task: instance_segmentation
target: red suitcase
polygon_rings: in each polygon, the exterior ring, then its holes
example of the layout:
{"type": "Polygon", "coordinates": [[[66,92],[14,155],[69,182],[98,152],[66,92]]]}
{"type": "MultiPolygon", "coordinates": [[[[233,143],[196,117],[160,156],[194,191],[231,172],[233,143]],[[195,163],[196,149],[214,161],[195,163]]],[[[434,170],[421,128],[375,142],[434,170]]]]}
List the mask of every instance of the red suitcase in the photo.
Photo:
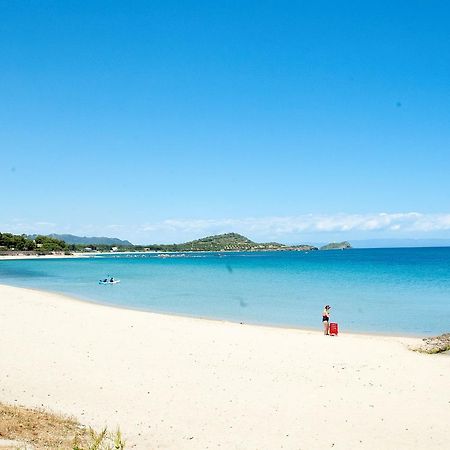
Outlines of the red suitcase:
{"type": "Polygon", "coordinates": [[[337,336],[338,334],[338,324],[336,323],[330,323],[329,328],[329,335],[337,336]]]}

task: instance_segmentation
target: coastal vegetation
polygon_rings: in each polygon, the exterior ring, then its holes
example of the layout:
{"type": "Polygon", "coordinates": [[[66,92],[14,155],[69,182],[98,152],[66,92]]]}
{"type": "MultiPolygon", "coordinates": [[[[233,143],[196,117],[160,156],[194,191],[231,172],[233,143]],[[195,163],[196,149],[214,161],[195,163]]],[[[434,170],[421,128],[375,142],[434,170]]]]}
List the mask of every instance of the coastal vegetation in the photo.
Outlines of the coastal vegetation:
{"type": "Polygon", "coordinates": [[[98,432],[89,427],[85,427],[72,418],[51,413],[42,409],[31,409],[20,406],[10,405],[0,403],[0,445],[2,440],[6,440],[15,442],[9,448],[29,448],[37,450],[50,449],[95,450],[125,450],[125,442],[119,429],[113,433],[105,428],[98,432]]]}
{"type": "MultiPolygon", "coordinates": [[[[214,251],[318,251],[318,247],[306,244],[288,245],[276,242],[259,243],[237,233],[228,233],[210,236],[199,239],[177,244],[162,244],[134,245],[128,241],[124,241],[116,238],[108,238],[82,237],[71,235],[58,235],[54,234],[46,236],[40,235],[14,235],[10,233],[0,233],[0,253],[23,252],[40,254],[82,252],[143,252],[147,251],[168,252],[191,252],[214,251]],[[67,241],[60,238],[64,237],[67,241]]],[[[320,250],[343,249],[352,248],[347,241],[338,243],[332,243],[320,248],[320,250]]]]}
{"type": "Polygon", "coordinates": [[[43,254],[53,252],[66,252],[75,250],[75,247],[69,245],[62,240],[47,236],[41,235],[36,235],[31,239],[24,234],[20,235],[16,235],[9,233],[0,233],[0,251],[24,251],[41,253],[43,254]]]}

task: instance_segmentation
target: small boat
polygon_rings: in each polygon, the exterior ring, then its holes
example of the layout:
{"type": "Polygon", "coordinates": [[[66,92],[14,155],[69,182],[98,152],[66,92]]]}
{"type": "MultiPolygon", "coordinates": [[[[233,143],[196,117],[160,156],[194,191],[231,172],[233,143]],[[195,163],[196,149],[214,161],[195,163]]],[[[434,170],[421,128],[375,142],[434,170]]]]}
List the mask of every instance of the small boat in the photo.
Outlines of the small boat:
{"type": "Polygon", "coordinates": [[[104,285],[112,284],[116,284],[120,283],[120,280],[114,279],[112,280],[114,281],[111,281],[107,279],[103,280],[99,280],[99,284],[104,285]]]}

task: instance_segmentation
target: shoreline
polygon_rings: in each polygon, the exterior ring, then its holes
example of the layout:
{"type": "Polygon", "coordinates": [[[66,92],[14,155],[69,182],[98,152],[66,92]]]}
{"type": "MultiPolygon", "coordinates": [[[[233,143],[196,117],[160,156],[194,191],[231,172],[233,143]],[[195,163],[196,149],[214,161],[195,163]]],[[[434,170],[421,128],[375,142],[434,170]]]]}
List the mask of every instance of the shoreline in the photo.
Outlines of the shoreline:
{"type": "MultiPolygon", "coordinates": [[[[103,302],[92,299],[84,298],[58,291],[49,291],[41,289],[5,284],[0,282],[0,289],[3,287],[10,287],[27,290],[43,294],[47,294],[57,295],[63,297],[67,300],[89,304],[111,308],[119,310],[132,311],[171,317],[177,317],[203,321],[208,321],[220,323],[228,323],[238,325],[242,325],[274,329],[282,329],[295,331],[308,332],[323,334],[322,323],[319,321],[317,327],[283,325],[281,324],[272,324],[261,322],[243,322],[227,319],[223,319],[211,317],[169,312],[159,311],[136,307],[103,302]]],[[[355,330],[343,331],[341,327],[338,334],[373,337],[377,337],[415,339],[422,339],[433,335],[406,334],[399,332],[354,331],[355,330]]]]}
{"type": "Polygon", "coordinates": [[[74,253],[69,255],[61,254],[53,254],[37,255],[38,254],[31,255],[24,254],[12,255],[0,255],[0,261],[5,260],[33,260],[38,259],[36,260],[45,259],[68,259],[81,258],[89,256],[95,256],[88,253],[74,253]]]}
{"type": "Polygon", "coordinates": [[[243,253],[243,250],[228,250],[226,251],[142,251],[120,252],[74,252],[68,255],[64,254],[50,254],[40,255],[36,254],[30,255],[25,254],[9,255],[0,255],[0,261],[5,260],[23,260],[46,259],[63,259],[86,258],[94,258],[98,256],[109,256],[132,255],[163,255],[168,254],[168,255],[204,253],[206,254],[215,253],[243,253]]]}
{"type": "Polygon", "coordinates": [[[100,428],[106,425],[112,430],[119,425],[131,449],[161,448],[196,450],[200,448],[269,449],[282,447],[286,449],[358,448],[376,450],[382,444],[384,449],[420,448],[439,449],[447,443],[450,397],[446,375],[450,369],[450,359],[445,355],[425,355],[407,350],[407,346],[419,340],[413,338],[349,334],[344,333],[335,339],[325,338],[320,330],[313,331],[259,326],[138,311],[95,304],[54,293],[0,285],[0,351],[1,357],[0,384],[0,402],[43,408],[75,417],[82,423],[100,428]],[[422,414],[423,405],[427,405],[427,415],[422,414]],[[320,432],[326,426],[327,436],[320,432]]]}

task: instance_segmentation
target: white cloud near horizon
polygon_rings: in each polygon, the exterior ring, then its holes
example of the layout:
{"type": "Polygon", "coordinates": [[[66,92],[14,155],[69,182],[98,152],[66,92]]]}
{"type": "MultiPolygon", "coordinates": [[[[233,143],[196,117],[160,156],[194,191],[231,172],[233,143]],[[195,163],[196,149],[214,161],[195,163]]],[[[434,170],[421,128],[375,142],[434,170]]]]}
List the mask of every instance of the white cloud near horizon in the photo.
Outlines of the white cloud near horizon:
{"type": "Polygon", "coordinates": [[[322,214],[310,214],[295,216],[233,219],[169,219],[159,222],[142,226],[139,230],[142,233],[179,232],[183,234],[234,231],[252,233],[259,235],[290,236],[299,234],[344,233],[355,231],[360,232],[371,232],[388,231],[396,234],[417,232],[424,233],[444,231],[450,230],[450,213],[436,214],[427,214],[415,212],[405,213],[341,214],[328,215],[322,214]]]}
{"type": "Polygon", "coordinates": [[[22,219],[15,219],[9,224],[0,224],[0,231],[5,232],[33,234],[37,232],[42,234],[57,233],[62,234],[67,233],[85,236],[101,236],[118,237],[136,243],[177,242],[204,237],[208,235],[229,232],[238,232],[253,239],[270,240],[279,240],[285,242],[293,242],[306,240],[319,242],[323,239],[347,239],[398,237],[450,237],[450,213],[438,213],[434,214],[413,212],[404,213],[341,214],[307,214],[295,216],[260,217],[211,219],[168,219],[140,225],[111,224],[107,225],[81,224],[57,224],[49,222],[27,222],[22,219]]]}

